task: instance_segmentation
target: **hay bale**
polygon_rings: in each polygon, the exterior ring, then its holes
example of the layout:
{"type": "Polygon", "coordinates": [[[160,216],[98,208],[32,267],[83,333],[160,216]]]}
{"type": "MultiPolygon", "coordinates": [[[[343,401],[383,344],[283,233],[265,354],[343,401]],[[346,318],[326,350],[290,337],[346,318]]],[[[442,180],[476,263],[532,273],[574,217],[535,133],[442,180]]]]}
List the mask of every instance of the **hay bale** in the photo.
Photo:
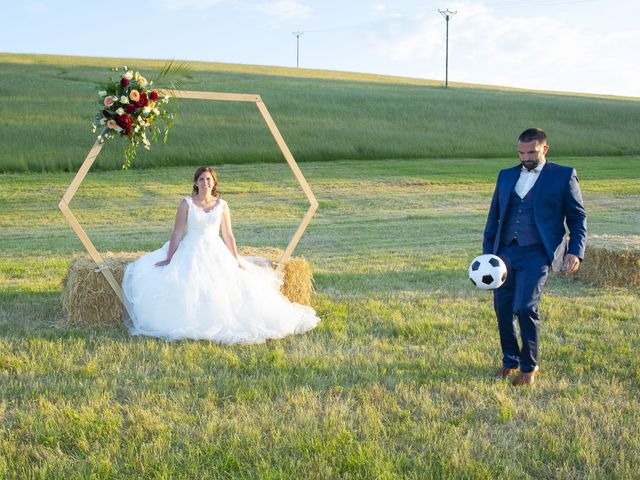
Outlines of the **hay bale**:
{"type": "MultiPolygon", "coordinates": [[[[102,273],[98,272],[94,262],[88,255],[80,255],[74,259],[63,282],[62,307],[67,323],[73,325],[88,325],[92,324],[111,325],[121,325],[126,311],[102,273]]],[[[280,290],[290,301],[310,305],[310,297],[313,290],[311,268],[304,258],[292,258],[285,263],[283,283],[280,290]]],[[[110,269],[116,280],[121,284],[126,266],[144,253],[108,253],[103,256],[106,268],[110,269]]],[[[240,250],[241,256],[254,256],[263,257],[272,262],[278,262],[284,251],[274,248],[259,248],[245,247],[240,250]]]]}
{"type": "MultiPolygon", "coordinates": [[[[95,263],[88,255],[82,255],[75,257],[63,282],[62,307],[67,323],[73,325],[101,324],[106,325],[120,325],[125,312],[124,307],[115,294],[102,273],[98,271],[95,263]]],[[[139,257],[142,253],[109,253],[103,256],[104,266],[110,270],[117,281],[121,284],[126,266],[139,257]]]]}
{"type": "Polygon", "coordinates": [[[640,245],[632,239],[621,240],[617,237],[600,236],[593,239],[593,245],[587,246],[584,261],[575,275],[577,279],[598,287],[619,287],[636,288],[640,287],[640,245]]]}
{"type": "MultiPolygon", "coordinates": [[[[298,303],[306,305],[310,305],[310,298],[313,291],[313,279],[310,266],[304,258],[293,257],[285,262],[283,272],[284,272],[283,283],[279,290],[292,302],[298,303]]],[[[270,261],[275,263],[280,259],[284,252],[280,249],[267,247],[263,248],[243,247],[239,252],[241,256],[254,256],[263,257],[270,261]]]]}

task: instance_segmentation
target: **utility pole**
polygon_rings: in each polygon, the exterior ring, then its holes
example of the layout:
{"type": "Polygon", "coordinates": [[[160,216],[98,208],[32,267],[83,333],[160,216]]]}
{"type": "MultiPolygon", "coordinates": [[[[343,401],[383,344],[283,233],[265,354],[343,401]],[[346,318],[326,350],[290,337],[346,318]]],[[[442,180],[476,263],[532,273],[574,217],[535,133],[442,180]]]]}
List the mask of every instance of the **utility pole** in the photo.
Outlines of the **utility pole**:
{"type": "Polygon", "coordinates": [[[299,37],[305,33],[301,31],[295,31],[297,32],[292,32],[296,37],[296,68],[300,67],[299,66],[299,37]]]}
{"type": "Polygon", "coordinates": [[[451,11],[448,9],[443,11],[439,9],[439,13],[445,18],[446,22],[446,58],[445,81],[445,88],[448,88],[448,48],[449,26],[449,21],[451,17],[457,13],[457,11],[451,11]]]}

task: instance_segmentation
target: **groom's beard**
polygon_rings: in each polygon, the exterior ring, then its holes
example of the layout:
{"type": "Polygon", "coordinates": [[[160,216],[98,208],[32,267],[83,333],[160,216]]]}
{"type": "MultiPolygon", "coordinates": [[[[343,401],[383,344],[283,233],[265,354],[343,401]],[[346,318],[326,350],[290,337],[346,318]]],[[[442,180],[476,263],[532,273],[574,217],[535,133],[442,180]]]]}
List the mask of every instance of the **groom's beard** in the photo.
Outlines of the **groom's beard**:
{"type": "Polygon", "coordinates": [[[528,170],[532,170],[540,165],[541,161],[542,160],[529,160],[525,161],[521,161],[521,165],[528,170]]]}

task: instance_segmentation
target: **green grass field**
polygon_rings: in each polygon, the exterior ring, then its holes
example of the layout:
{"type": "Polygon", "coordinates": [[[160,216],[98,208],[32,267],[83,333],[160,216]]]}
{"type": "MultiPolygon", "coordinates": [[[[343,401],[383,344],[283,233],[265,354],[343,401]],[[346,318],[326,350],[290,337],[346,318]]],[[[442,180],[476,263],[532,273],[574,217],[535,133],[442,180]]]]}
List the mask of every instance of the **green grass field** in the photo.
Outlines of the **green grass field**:
{"type": "MultiPolygon", "coordinates": [[[[362,160],[400,158],[505,158],[513,154],[513,139],[528,126],[543,126],[551,133],[552,153],[563,156],[612,156],[640,154],[640,136],[636,133],[640,119],[640,99],[529,92],[474,85],[459,85],[445,90],[434,81],[320,71],[204,63],[195,63],[184,89],[261,94],[297,161],[362,160]]],[[[0,172],[74,171],[84,159],[95,138],[89,129],[91,120],[98,111],[97,87],[112,75],[110,69],[124,64],[141,69],[149,78],[165,63],[160,61],[5,54],[0,55],[0,172]]],[[[184,100],[177,103],[177,122],[167,146],[155,145],[150,153],[141,151],[136,167],[173,166],[231,163],[280,162],[282,158],[253,104],[184,100]]],[[[123,163],[122,156],[101,154],[93,169],[118,169],[123,163]]],[[[120,147],[110,146],[104,150],[116,153],[120,147]]]]}
{"type": "MultiPolygon", "coordinates": [[[[593,243],[640,244],[640,170],[632,167],[640,160],[639,99],[528,92],[459,83],[446,91],[433,81],[333,72],[195,62],[187,89],[261,94],[321,204],[296,252],[311,263],[317,288],[312,303],[323,319],[315,331],[256,346],[223,346],[201,341],[166,342],[150,338],[134,338],[120,327],[70,327],[63,322],[60,303],[61,283],[74,256],[84,250],[56,206],[95,139],[89,130],[98,84],[110,76],[109,68],[125,64],[153,74],[163,61],[0,54],[0,373],[0,478],[258,478],[263,479],[390,478],[569,478],[640,478],[640,368],[636,352],[640,339],[640,298],[638,290],[596,288],[562,276],[551,276],[542,303],[541,378],[533,389],[517,389],[491,378],[501,359],[490,294],[473,289],[465,274],[469,261],[480,252],[483,227],[497,171],[514,163],[514,139],[526,126],[543,126],[551,133],[551,158],[578,168],[593,243]]],[[[141,152],[133,170],[122,172],[122,144],[107,145],[70,205],[100,251],[150,251],[168,239],[179,198],[189,193],[194,164],[216,165],[224,198],[230,203],[238,245],[285,247],[308,204],[253,105],[183,101],[178,104],[178,119],[168,146],[154,145],[150,153],[141,152]]]]}
{"type": "MultiPolygon", "coordinates": [[[[124,328],[68,327],[61,321],[60,284],[73,256],[83,248],[55,207],[73,175],[65,173],[0,174],[0,478],[310,478],[475,478],[529,478],[534,479],[637,478],[640,470],[640,370],[636,351],[640,338],[640,298],[636,290],[595,288],[558,275],[549,279],[542,305],[541,381],[531,389],[516,389],[490,377],[501,361],[490,295],[473,289],[465,275],[469,260],[480,251],[482,230],[496,173],[514,161],[489,158],[312,162],[301,165],[321,205],[296,253],[311,261],[318,290],[312,302],[323,320],[314,332],[256,346],[222,346],[200,341],[165,342],[150,338],[131,338],[124,328]]],[[[168,238],[177,202],[188,190],[192,167],[173,167],[123,172],[91,171],[71,205],[100,251],[135,251],[156,249],[168,238]]],[[[305,200],[285,164],[221,165],[221,189],[230,206],[239,245],[284,247],[305,209],[305,200]]],[[[639,241],[640,171],[628,168],[638,157],[559,158],[579,170],[592,236],[610,235],[622,241],[639,241]]]]}

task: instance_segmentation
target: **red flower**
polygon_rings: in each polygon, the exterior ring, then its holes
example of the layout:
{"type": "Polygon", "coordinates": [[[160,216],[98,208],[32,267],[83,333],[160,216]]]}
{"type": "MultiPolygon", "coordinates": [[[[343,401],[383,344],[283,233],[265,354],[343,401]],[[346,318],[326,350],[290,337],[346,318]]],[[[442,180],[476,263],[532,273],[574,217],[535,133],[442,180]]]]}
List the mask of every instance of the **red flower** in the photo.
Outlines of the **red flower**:
{"type": "Polygon", "coordinates": [[[141,91],[139,100],[134,103],[135,106],[139,108],[141,108],[148,105],[148,100],[147,96],[145,92],[142,92],[141,91]]]}
{"type": "Polygon", "coordinates": [[[132,104],[127,104],[124,109],[125,109],[126,113],[131,114],[135,113],[136,109],[136,106],[132,104]]]}
{"type": "Polygon", "coordinates": [[[156,91],[152,91],[150,94],[149,98],[153,101],[156,101],[158,99],[158,95],[156,91]]]}
{"type": "Polygon", "coordinates": [[[131,128],[123,130],[123,135],[130,136],[132,136],[133,132],[131,128]]]}
{"type": "Polygon", "coordinates": [[[127,78],[123,77],[120,82],[123,87],[127,87],[129,84],[129,80],[127,78]]]}
{"type": "Polygon", "coordinates": [[[116,115],[115,120],[119,127],[120,126],[125,131],[130,129],[133,123],[132,118],[128,115],[116,115]]]}

